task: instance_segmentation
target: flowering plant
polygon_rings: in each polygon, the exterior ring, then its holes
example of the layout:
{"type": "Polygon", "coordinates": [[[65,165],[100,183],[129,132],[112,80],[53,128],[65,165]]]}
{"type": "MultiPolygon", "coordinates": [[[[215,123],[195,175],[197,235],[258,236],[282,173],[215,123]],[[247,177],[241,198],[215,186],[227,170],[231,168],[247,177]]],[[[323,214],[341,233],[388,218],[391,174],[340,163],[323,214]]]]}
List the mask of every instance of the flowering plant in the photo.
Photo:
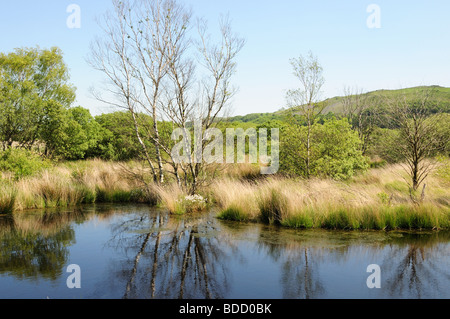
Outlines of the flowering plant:
{"type": "Polygon", "coordinates": [[[208,200],[203,197],[200,195],[197,194],[193,195],[189,195],[177,201],[180,205],[182,209],[182,211],[187,213],[198,212],[203,211],[206,207],[207,201],[208,200]]]}

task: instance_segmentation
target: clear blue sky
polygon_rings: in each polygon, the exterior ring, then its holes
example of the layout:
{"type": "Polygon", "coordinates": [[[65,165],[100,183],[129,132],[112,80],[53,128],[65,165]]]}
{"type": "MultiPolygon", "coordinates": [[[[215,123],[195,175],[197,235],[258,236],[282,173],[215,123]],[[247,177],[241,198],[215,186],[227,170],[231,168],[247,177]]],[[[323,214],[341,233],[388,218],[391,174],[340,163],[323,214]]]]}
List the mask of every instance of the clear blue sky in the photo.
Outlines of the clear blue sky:
{"type": "MultiPolygon", "coordinates": [[[[228,13],[232,22],[233,29],[248,41],[238,58],[238,71],[233,81],[241,89],[233,101],[234,115],[258,112],[273,112],[284,106],[286,90],[299,87],[292,73],[289,59],[311,51],[317,56],[324,69],[325,83],[323,90],[323,98],[342,95],[343,86],[357,86],[366,91],[435,84],[450,87],[450,0],[411,1],[401,0],[307,0],[229,0],[225,1],[205,0],[184,0],[193,10],[196,15],[205,17],[214,27],[220,15],[228,13]],[[371,3],[378,5],[381,10],[381,28],[369,29],[366,22],[370,14],[366,10],[371,3]]],[[[92,70],[85,61],[93,37],[101,33],[94,19],[100,16],[110,7],[110,0],[43,0],[37,1],[27,0],[1,1],[0,10],[0,52],[9,52],[18,47],[35,47],[48,48],[55,45],[62,49],[71,73],[71,81],[77,88],[77,103],[89,109],[94,115],[111,111],[89,96],[88,87],[97,85],[102,80],[102,75],[92,70]],[[68,29],[65,23],[69,15],[65,10],[73,2],[81,7],[81,29],[68,29]]]]}

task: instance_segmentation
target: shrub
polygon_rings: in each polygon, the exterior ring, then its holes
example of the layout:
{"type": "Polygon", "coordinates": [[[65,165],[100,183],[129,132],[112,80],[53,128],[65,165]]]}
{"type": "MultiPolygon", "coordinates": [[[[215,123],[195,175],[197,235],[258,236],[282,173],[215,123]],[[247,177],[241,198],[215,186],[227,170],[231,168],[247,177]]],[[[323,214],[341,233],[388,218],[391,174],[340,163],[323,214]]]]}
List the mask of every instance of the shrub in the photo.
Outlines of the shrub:
{"type": "Polygon", "coordinates": [[[34,175],[47,168],[51,167],[51,162],[42,158],[37,154],[33,152],[28,150],[18,149],[7,149],[6,151],[0,152],[0,171],[7,171],[13,173],[15,179],[18,179],[29,176],[34,175]]]}
{"type": "MultiPolygon", "coordinates": [[[[354,176],[357,171],[365,171],[368,167],[367,158],[361,153],[361,141],[357,133],[352,130],[351,126],[346,119],[338,120],[334,118],[325,120],[323,124],[316,123],[312,126],[310,142],[311,142],[310,157],[310,173],[312,176],[325,177],[330,177],[337,180],[344,180],[354,176]]],[[[306,166],[307,150],[304,142],[306,137],[307,131],[307,127],[284,126],[282,130],[280,145],[280,171],[289,175],[298,175],[307,177],[307,170],[306,166]]]]}

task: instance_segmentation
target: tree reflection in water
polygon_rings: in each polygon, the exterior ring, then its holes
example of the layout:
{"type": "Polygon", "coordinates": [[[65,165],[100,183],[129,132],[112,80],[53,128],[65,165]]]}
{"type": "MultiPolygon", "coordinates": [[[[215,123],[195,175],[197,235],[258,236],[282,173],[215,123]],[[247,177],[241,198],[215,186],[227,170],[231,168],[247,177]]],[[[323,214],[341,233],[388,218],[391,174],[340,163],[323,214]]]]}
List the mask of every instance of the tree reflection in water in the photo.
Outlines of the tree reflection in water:
{"type": "Polygon", "coordinates": [[[450,281],[449,263],[450,251],[448,244],[450,240],[450,232],[439,232],[441,233],[411,234],[406,233],[400,238],[393,240],[388,253],[382,265],[380,265],[383,272],[389,275],[382,281],[386,283],[386,287],[391,295],[399,298],[403,297],[412,298],[423,298],[425,294],[430,292],[430,288],[437,297],[442,296],[448,296],[448,284],[450,281]]]}
{"type": "Polygon", "coordinates": [[[149,213],[136,213],[133,217],[112,226],[113,235],[108,245],[117,249],[121,249],[128,255],[132,255],[115,270],[114,274],[125,279],[126,283],[123,298],[188,298],[224,298],[228,289],[226,262],[227,254],[224,249],[226,245],[226,236],[220,236],[214,222],[207,217],[193,216],[186,216],[182,218],[177,218],[162,211],[149,213]]]}
{"type": "Polygon", "coordinates": [[[321,249],[315,249],[293,237],[291,230],[267,227],[261,230],[258,242],[258,246],[266,251],[276,262],[280,264],[281,276],[280,278],[282,289],[283,298],[292,299],[302,299],[319,298],[325,291],[319,275],[319,264],[322,259],[322,253],[321,249]]]}
{"type": "Polygon", "coordinates": [[[331,282],[324,283],[321,278],[326,276],[329,281],[330,264],[336,267],[355,267],[354,272],[365,273],[365,268],[373,260],[380,263],[382,274],[382,290],[376,291],[382,299],[387,296],[398,298],[449,297],[448,286],[450,282],[449,262],[450,252],[449,244],[450,240],[450,232],[413,233],[409,232],[346,232],[324,231],[294,231],[276,227],[260,227],[258,231],[257,246],[263,253],[271,257],[280,267],[280,273],[273,276],[280,276],[280,282],[283,298],[335,298],[340,296],[329,292],[330,286],[336,291],[347,289],[351,290],[358,286],[362,288],[360,297],[366,296],[370,298],[369,289],[364,289],[365,282],[352,282],[350,278],[346,282],[342,288],[331,282]],[[360,260],[361,264],[353,264],[355,260],[360,260]]]}
{"type": "MultiPolygon", "coordinates": [[[[277,298],[343,298],[354,296],[364,298],[385,297],[404,298],[448,298],[450,279],[450,232],[345,232],[312,230],[304,231],[253,224],[225,222],[219,221],[211,215],[189,215],[178,217],[146,206],[132,207],[113,205],[102,208],[96,206],[83,211],[55,212],[40,212],[0,217],[0,274],[4,278],[12,277],[16,280],[28,279],[33,282],[43,277],[47,282],[62,278],[78,231],[82,230],[80,237],[98,230],[91,225],[101,224],[99,236],[93,236],[92,249],[86,258],[95,258],[87,263],[99,280],[83,281],[86,296],[122,298],[233,298],[237,295],[258,298],[262,295],[277,298]],[[382,273],[382,289],[370,290],[365,285],[367,264],[379,263],[382,273]],[[108,248],[96,257],[91,254],[102,248],[108,248]],[[263,289],[262,294],[255,292],[255,287],[263,289]],[[232,280],[233,275],[244,280],[232,280]],[[78,228],[75,224],[87,226],[78,228]]],[[[75,250],[91,249],[90,244],[84,236],[75,250]]]]}
{"type": "Polygon", "coordinates": [[[70,223],[76,218],[80,219],[82,216],[76,212],[70,213],[43,212],[38,214],[17,214],[0,217],[0,274],[6,273],[20,279],[30,279],[35,280],[41,277],[52,280],[58,279],[63,270],[63,266],[66,262],[69,254],[68,247],[74,243],[75,235],[70,223]]]}

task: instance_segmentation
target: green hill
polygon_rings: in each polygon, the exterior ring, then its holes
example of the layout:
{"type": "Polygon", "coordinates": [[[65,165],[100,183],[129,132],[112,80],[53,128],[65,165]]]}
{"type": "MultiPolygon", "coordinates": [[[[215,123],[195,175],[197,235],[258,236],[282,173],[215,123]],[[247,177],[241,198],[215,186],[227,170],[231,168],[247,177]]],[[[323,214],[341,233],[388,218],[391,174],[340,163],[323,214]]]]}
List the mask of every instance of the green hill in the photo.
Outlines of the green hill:
{"type": "MultiPolygon", "coordinates": [[[[380,90],[364,93],[363,96],[372,97],[379,96],[390,97],[394,97],[402,95],[408,97],[412,97],[420,91],[427,88],[434,88],[436,91],[434,98],[445,112],[450,112],[450,88],[435,86],[418,86],[420,87],[415,87],[393,90],[380,90]]],[[[283,109],[272,113],[254,113],[243,116],[238,116],[232,117],[227,120],[228,123],[238,122],[243,123],[250,123],[261,124],[271,120],[282,120],[289,111],[288,109],[283,109]]],[[[324,114],[331,113],[338,114],[342,114],[343,108],[343,101],[344,97],[339,96],[324,100],[323,102],[327,105],[323,113],[324,114]]]]}
{"type": "MultiPolygon", "coordinates": [[[[434,98],[441,106],[446,108],[450,107],[450,88],[448,88],[437,86],[423,87],[425,86],[415,87],[402,89],[392,90],[380,90],[368,92],[361,95],[369,97],[379,96],[390,97],[395,97],[401,95],[407,97],[412,97],[420,91],[424,89],[430,88],[434,88],[436,91],[434,98]]],[[[343,110],[343,97],[335,97],[325,100],[324,102],[327,106],[324,113],[332,112],[336,114],[341,114],[343,110]]]]}

